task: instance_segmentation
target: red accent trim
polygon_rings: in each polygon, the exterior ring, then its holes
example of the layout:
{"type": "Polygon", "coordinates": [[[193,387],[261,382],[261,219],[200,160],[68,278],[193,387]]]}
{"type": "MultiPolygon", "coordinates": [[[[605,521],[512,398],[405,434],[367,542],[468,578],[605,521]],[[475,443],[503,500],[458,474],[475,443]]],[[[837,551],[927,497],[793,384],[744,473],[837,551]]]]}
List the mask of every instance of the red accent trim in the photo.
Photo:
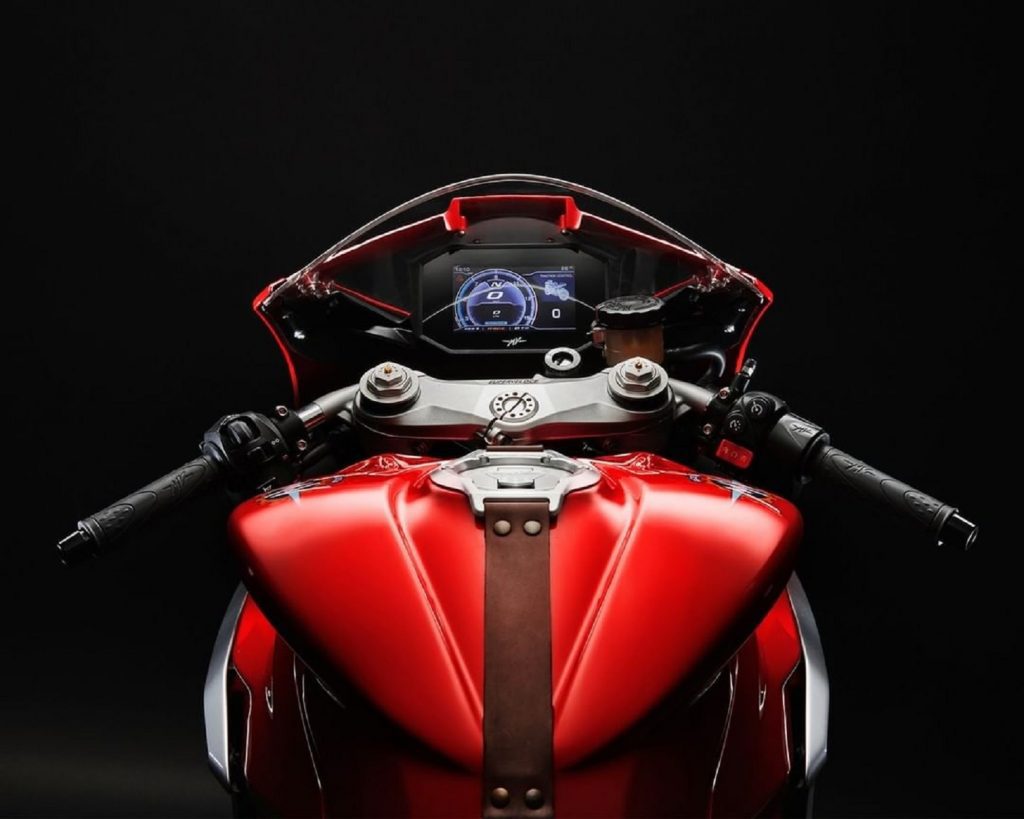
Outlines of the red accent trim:
{"type": "Polygon", "coordinates": [[[715,457],[720,460],[742,469],[748,468],[752,462],[754,454],[751,450],[726,439],[721,439],[715,452],[715,457]]]}
{"type": "Polygon", "coordinates": [[[734,372],[738,372],[742,367],[751,338],[766,311],[771,305],[774,299],[773,293],[765,284],[755,277],[745,274],[750,278],[751,282],[761,294],[764,300],[760,309],[752,318],[748,325],[746,332],[737,350],[734,372]]]}
{"type": "Polygon", "coordinates": [[[560,231],[577,230],[581,225],[583,215],[571,196],[523,195],[491,195],[493,196],[454,197],[443,215],[445,226],[449,232],[464,232],[470,223],[467,214],[474,216],[491,216],[522,215],[543,218],[549,218],[556,223],[560,231]]]}
{"type": "Polygon", "coordinates": [[[665,298],[683,288],[698,281],[697,276],[690,276],[689,278],[675,283],[653,294],[654,296],[660,298],[665,298]]]}
{"type": "Polygon", "coordinates": [[[288,370],[290,380],[292,387],[295,404],[299,405],[299,381],[297,371],[291,353],[275,327],[261,308],[264,303],[274,288],[286,280],[282,279],[270,284],[255,297],[252,304],[253,310],[264,324],[276,342],[285,360],[288,370]]]}
{"type": "Polygon", "coordinates": [[[468,225],[468,221],[461,211],[462,198],[457,197],[452,199],[449,206],[443,215],[445,227],[449,232],[464,232],[468,225]]]}
{"type": "Polygon", "coordinates": [[[331,281],[332,288],[363,302],[378,308],[405,318],[411,315],[409,311],[399,307],[375,298],[356,290],[340,285],[335,281],[331,281]]]}
{"type": "Polygon", "coordinates": [[[582,222],[582,213],[574,201],[571,197],[565,197],[565,211],[559,219],[559,229],[562,231],[573,231],[578,230],[582,222]]]}

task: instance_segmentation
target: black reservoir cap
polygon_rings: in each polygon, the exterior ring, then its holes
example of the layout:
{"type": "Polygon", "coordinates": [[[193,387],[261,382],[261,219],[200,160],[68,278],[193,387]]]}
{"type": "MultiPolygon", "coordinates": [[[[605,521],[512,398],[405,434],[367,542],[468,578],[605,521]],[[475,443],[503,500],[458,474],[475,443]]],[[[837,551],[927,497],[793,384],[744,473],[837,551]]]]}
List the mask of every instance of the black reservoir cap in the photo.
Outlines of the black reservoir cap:
{"type": "Polygon", "coordinates": [[[639,329],[661,325],[664,302],[658,297],[651,295],[630,295],[613,298],[598,304],[595,310],[595,324],[612,330],[639,329]]]}

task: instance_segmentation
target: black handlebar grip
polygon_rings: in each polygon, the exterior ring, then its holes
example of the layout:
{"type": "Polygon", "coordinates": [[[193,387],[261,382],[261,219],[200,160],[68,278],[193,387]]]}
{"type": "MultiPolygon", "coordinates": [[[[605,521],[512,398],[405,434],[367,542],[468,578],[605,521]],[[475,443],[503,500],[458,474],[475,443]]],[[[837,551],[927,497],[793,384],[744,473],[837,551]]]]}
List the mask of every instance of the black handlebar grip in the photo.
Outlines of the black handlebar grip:
{"type": "Polygon", "coordinates": [[[172,508],[182,501],[196,494],[216,481],[219,476],[219,469],[211,459],[205,456],[200,456],[125,497],[99,512],[79,522],[77,530],[58,542],[58,550],[64,563],[69,564],[97,555],[109,547],[111,543],[158,515],[172,508]]]}
{"type": "Polygon", "coordinates": [[[849,487],[868,499],[904,517],[914,521],[929,531],[940,545],[946,543],[966,549],[971,546],[977,535],[978,527],[958,514],[958,510],[874,468],[830,445],[824,445],[813,451],[807,471],[812,477],[826,478],[835,483],[849,487]]]}

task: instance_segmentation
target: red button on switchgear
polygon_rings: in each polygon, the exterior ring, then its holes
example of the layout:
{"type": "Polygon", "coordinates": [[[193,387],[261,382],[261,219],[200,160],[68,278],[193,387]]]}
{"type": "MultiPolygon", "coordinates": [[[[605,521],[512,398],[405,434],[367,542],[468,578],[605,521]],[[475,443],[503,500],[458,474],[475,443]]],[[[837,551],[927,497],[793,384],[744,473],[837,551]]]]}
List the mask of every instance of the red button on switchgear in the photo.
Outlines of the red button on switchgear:
{"type": "Polygon", "coordinates": [[[723,439],[719,443],[715,453],[716,458],[742,469],[746,469],[752,462],[754,455],[752,451],[733,442],[723,439]]]}

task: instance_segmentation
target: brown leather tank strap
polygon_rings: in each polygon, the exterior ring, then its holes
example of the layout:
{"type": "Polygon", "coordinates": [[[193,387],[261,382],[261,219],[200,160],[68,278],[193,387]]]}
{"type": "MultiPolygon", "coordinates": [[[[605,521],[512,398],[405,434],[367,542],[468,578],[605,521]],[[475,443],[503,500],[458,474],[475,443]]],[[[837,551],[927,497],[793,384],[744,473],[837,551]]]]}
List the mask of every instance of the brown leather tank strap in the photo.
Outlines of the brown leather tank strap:
{"type": "Polygon", "coordinates": [[[484,640],[484,742],[483,819],[508,819],[512,817],[553,818],[553,730],[551,649],[550,558],[550,518],[547,499],[515,501],[492,501],[484,503],[486,535],[484,640]]]}

